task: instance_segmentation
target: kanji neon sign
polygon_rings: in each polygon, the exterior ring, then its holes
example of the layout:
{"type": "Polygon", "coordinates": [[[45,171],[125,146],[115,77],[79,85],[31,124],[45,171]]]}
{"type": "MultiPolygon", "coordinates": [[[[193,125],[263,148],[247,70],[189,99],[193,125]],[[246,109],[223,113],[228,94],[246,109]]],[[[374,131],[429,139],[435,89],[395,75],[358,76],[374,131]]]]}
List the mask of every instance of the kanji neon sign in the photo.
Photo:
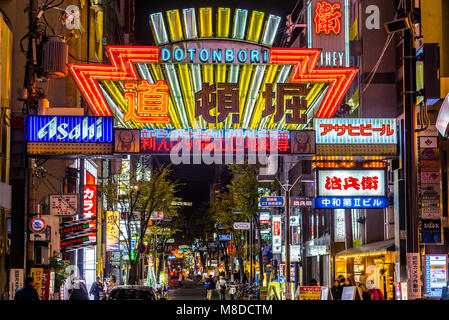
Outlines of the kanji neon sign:
{"type": "Polygon", "coordinates": [[[396,119],[354,119],[356,118],[336,119],[315,119],[316,137],[316,143],[319,144],[397,144],[397,136],[396,119]]]}
{"type": "Polygon", "coordinates": [[[127,102],[127,110],[123,120],[125,122],[132,120],[139,123],[170,123],[170,118],[168,114],[169,100],[169,88],[165,81],[159,81],[155,84],[151,84],[146,80],[140,80],[138,84],[134,82],[125,82],[124,87],[125,91],[124,96],[127,102]]]}
{"type": "Polygon", "coordinates": [[[342,17],[342,13],[339,11],[341,7],[339,3],[332,4],[326,1],[316,2],[315,17],[314,16],[315,27],[315,31],[317,35],[323,32],[326,34],[330,34],[332,32],[338,35],[341,31],[341,25],[340,18],[342,17]]]}
{"type": "MultiPolygon", "coordinates": [[[[160,90],[157,104],[148,104],[144,98],[145,92],[139,89],[139,85],[149,91],[156,90],[154,86],[141,81],[134,63],[158,63],[158,47],[140,47],[108,46],[107,49],[112,65],[100,65],[70,64],[69,69],[74,79],[88,103],[95,116],[110,116],[114,115],[99,84],[100,80],[128,81],[124,94],[129,106],[136,108],[125,113],[126,120],[133,120],[140,121],[139,112],[148,108],[152,108],[153,114],[158,122],[153,123],[166,123],[169,118],[166,114],[167,108],[165,102],[166,97],[161,97],[167,88],[163,88],[163,83],[159,83],[160,90]],[[132,91],[134,85],[129,82],[138,82],[137,91],[132,91]],[[136,97],[140,97],[136,106],[134,102],[136,97]]],[[[357,68],[315,68],[320,55],[320,49],[271,48],[271,64],[278,65],[294,65],[289,82],[294,83],[328,83],[329,87],[316,114],[317,118],[331,118],[338,107],[357,72],[357,68]]],[[[144,121],[154,121],[149,118],[143,118],[144,121]]]]}
{"type": "Polygon", "coordinates": [[[350,197],[357,196],[361,197],[376,196],[386,196],[385,169],[363,169],[355,170],[337,169],[335,170],[318,170],[318,196],[321,197],[329,196],[340,197],[350,197]]]}

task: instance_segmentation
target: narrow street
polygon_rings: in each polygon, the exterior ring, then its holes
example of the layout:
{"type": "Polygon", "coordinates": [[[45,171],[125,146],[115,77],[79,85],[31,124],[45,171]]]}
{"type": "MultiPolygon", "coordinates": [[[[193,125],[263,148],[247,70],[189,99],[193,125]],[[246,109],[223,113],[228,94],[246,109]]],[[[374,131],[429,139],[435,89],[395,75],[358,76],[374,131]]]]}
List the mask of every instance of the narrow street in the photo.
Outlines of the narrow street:
{"type": "MultiPolygon", "coordinates": [[[[195,282],[189,279],[187,279],[182,281],[183,287],[179,288],[177,281],[170,281],[170,287],[168,295],[168,300],[206,300],[206,290],[201,282],[195,282]]],[[[212,300],[218,300],[218,293],[214,290],[213,297],[212,295],[212,300]]]]}

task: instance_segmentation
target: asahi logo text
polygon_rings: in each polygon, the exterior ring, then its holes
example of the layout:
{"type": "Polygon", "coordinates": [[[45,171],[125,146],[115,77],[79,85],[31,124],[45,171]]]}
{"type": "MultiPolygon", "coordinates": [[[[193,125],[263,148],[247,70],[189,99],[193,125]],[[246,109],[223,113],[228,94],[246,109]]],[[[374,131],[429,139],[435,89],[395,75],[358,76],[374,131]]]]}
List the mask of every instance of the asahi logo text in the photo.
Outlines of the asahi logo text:
{"type": "Polygon", "coordinates": [[[47,124],[38,131],[38,138],[41,139],[47,138],[49,140],[55,138],[58,140],[64,140],[68,139],[70,140],[87,139],[91,140],[94,139],[99,140],[102,136],[102,130],[103,120],[100,116],[94,123],[89,126],[87,117],[85,118],[79,123],[74,127],[70,129],[68,123],[60,123],[59,126],[57,122],[58,118],[54,116],[47,124]]]}

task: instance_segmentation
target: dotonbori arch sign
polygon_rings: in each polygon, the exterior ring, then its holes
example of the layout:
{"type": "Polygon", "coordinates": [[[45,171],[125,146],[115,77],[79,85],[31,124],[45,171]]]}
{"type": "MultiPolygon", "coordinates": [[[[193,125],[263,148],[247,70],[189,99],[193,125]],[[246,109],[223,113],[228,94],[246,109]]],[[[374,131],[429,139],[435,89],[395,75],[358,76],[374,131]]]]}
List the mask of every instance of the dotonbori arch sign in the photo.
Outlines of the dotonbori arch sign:
{"type": "Polygon", "coordinates": [[[302,130],[313,117],[322,118],[332,117],[342,100],[356,73],[357,68],[316,68],[320,54],[320,49],[272,48],[280,21],[279,17],[270,15],[264,20],[264,12],[253,11],[250,18],[247,10],[235,9],[233,20],[230,8],[218,8],[215,15],[212,8],[201,8],[166,11],[166,20],[161,12],[150,15],[150,23],[157,46],[108,46],[107,51],[111,65],[70,64],[69,69],[95,116],[115,116],[118,126],[125,129],[239,129],[302,130]]]}

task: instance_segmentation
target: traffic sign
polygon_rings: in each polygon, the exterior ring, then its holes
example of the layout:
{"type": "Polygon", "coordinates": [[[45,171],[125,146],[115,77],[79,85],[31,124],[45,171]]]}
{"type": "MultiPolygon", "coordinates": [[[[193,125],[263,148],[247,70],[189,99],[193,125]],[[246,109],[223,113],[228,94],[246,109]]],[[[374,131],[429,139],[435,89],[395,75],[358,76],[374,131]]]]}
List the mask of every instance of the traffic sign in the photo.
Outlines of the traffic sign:
{"type": "Polygon", "coordinates": [[[46,222],[42,219],[37,217],[30,220],[29,226],[30,230],[34,233],[40,233],[44,231],[46,227],[46,222]]]}
{"type": "Polygon", "coordinates": [[[263,207],[284,207],[285,203],[285,198],[281,196],[269,197],[268,197],[265,196],[260,198],[259,205],[263,207]]]}
{"type": "Polygon", "coordinates": [[[239,230],[249,230],[250,228],[250,223],[248,222],[234,222],[234,226],[233,224],[234,229],[239,230]]]}
{"type": "Polygon", "coordinates": [[[146,252],[147,248],[147,246],[143,243],[142,243],[138,245],[138,250],[140,254],[144,254],[146,252]]]}

